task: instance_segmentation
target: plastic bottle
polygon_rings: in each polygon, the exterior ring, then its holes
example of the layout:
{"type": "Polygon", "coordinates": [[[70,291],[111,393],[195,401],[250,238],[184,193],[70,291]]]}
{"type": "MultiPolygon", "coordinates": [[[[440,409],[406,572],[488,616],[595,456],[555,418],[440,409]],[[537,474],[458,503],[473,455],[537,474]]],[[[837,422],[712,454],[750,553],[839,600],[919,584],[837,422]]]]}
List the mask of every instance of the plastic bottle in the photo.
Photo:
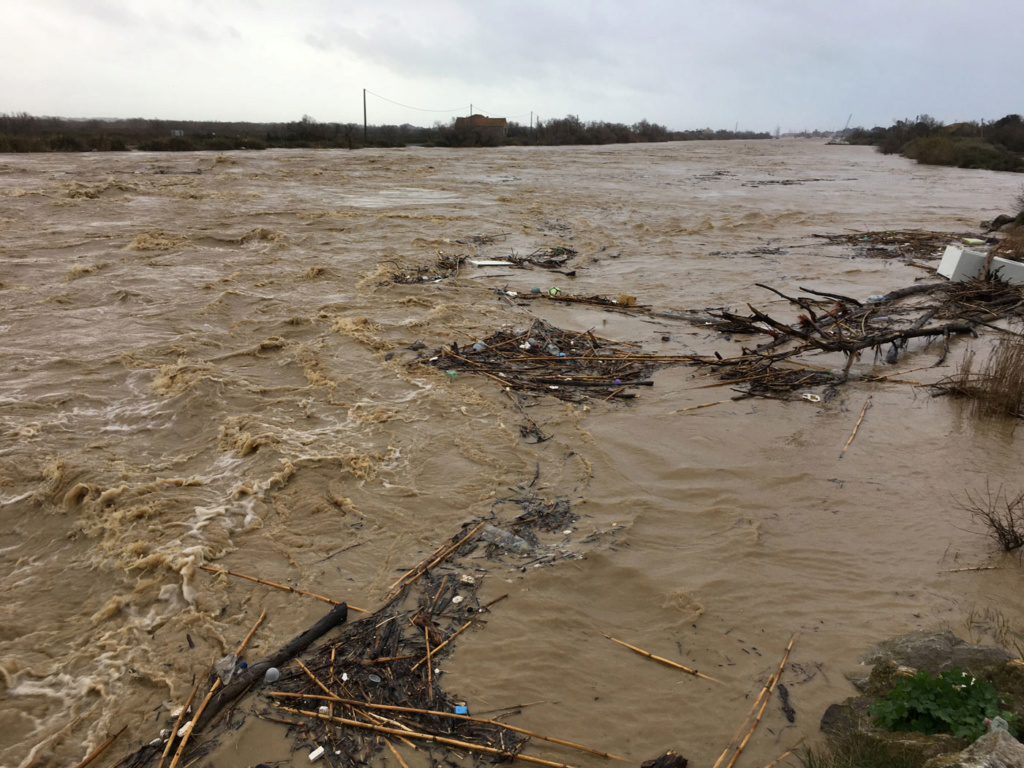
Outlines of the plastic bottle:
{"type": "Polygon", "coordinates": [[[483,351],[486,347],[483,341],[478,341],[473,345],[472,350],[475,352],[479,352],[483,351]]]}
{"type": "Polygon", "coordinates": [[[988,732],[993,732],[998,730],[1009,731],[1008,722],[1003,718],[998,716],[986,720],[988,732]]]}
{"type": "Polygon", "coordinates": [[[560,352],[559,348],[554,344],[548,344],[545,348],[545,350],[549,355],[554,356],[558,356],[560,352]]]}
{"type": "Polygon", "coordinates": [[[237,655],[233,652],[220,659],[215,665],[215,669],[220,678],[222,685],[227,685],[231,680],[236,670],[237,660],[237,655]]]}
{"type": "Polygon", "coordinates": [[[533,550],[532,546],[525,540],[506,530],[488,524],[484,526],[481,533],[481,537],[485,540],[498,546],[506,550],[521,554],[527,554],[533,550]]]}

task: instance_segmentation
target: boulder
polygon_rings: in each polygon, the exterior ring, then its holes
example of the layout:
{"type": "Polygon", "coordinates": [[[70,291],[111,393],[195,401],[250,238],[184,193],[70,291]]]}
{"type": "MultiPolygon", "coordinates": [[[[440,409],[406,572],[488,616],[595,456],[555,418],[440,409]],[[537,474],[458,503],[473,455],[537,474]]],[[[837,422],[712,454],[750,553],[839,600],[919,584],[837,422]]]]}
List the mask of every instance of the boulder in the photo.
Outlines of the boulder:
{"type": "Polygon", "coordinates": [[[1007,732],[1002,730],[995,730],[982,736],[967,748],[960,752],[934,757],[926,763],[924,768],[1024,768],[1024,746],[1007,732]]]}

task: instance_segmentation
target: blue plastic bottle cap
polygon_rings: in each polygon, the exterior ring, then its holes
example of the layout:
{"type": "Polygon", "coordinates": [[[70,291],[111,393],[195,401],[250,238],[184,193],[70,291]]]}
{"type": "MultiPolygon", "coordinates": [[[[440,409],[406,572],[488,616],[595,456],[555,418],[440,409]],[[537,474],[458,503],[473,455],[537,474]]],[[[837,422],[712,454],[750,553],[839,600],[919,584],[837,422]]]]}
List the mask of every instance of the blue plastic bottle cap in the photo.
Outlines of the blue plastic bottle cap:
{"type": "Polygon", "coordinates": [[[454,713],[461,715],[468,715],[468,707],[463,705],[456,705],[454,708],[454,713]]]}

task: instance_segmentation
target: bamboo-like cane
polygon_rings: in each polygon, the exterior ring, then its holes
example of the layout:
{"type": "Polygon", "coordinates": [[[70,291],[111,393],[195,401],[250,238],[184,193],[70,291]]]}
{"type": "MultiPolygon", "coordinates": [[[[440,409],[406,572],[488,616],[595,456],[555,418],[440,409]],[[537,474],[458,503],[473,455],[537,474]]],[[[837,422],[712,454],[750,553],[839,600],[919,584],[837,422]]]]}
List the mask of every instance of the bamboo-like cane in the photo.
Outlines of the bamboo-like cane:
{"type": "Polygon", "coordinates": [[[162,768],[174,744],[174,740],[177,733],[199,688],[197,683],[193,688],[178,716],[175,721],[171,734],[168,738],[163,752],[157,768],[162,768]]]}
{"type": "Polygon", "coordinates": [[[482,521],[473,528],[468,534],[451,546],[442,546],[418,565],[404,574],[390,586],[384,597],[386,602],[394,598],[404,587],[412,584],[428,571],[460,548],[464,543],[477,534],[480,529],[484,526],[486,522],[482,521]]]}
{"type": "MultiPolygon", "coordinates": [[[[197,710],[192,719],[193,724],[198,721],[202,713],[222,683],[219,676],[211,686],[210,690],[197,710]]],[[[266,618],[265,608],[258,619],[235,651],[236,656],[241,654],[256,631],[266,618]]],[[[187,744],[192,733],[192,726],[189,726],[182,738],[171,762],[169,768],[175,768],[187,744]]],[[[170,740],[173,740],[173,733],[170,740]]]]}
{"type": "MultiPolygon", "coordinates": [[[[496,726],[534,738],[568,747],[601,757],[627,762],[630,762],[624,758],[569,741],[547,736],[500,721],[459,714],[394,705],[376,704],[333,696],[325,696],[279,691],[271,691],[266,695],[283,698],[326,700],[345,705],[399,712],[437,716],[496,726]]],[[[534,702],[530,704],[524,704],[509,709],[514,709],[545,702],[534,702]]]]}
{"type": "Polygon", "coordinates": [[[761,709],[758,713],[755,720],[746,737],[738,748],[728,766],[732,766],[756,727],[774,689],[780,679],[797,635],[793,634],[784,652],[778,671],[770,675],[764,686],[759,693],[750,711],[741,723],[736,732],[723,752],[715,763],[713,768],[718,768],[727,755],[734,747],[749,722],[760,704],[761,709]]]}
{"type": "MultiPolygon", "coordinates": [[[[220,568],[216,568],[205,565],[199,565],[200,568],[212,573],[221,574],[252,581],[259,584],[301,595],[308,596],[313,598],[336,606],[341,604],[341,601],[337,601],[330,598],[290,586],[272,582],[248,575],[220,568]]],[[[368,613],[366,609],[361,608],[348,604],[348,609],[359,612],[368,613]]]]}
{"type": "Polygon", "coordinates": [[[800,739],[792,748],[788,749],[777,758],[763,768],[772,768],[794,752],[802,743],[804,739],[800,739]]]}
{"type": "Polygon", "coordinates": [[[741,738],[747,725],[754,716],[764,697],[769,688],[773,683],[775,674],[771,674],[756,698],[750,710],[738,727],[724,750],[714,764],[713,768],[718,768],[725,759],[729,752],[733,750],[741,738]]]}
{"type": "Polygon", "coordinates": [[[428,693],[428,701],[433,702],[433,679],[432,674],[431,651],[429,632],[428,627],[423,627],[425,639],[426,653],[426,661],[428,693]]]}
{"type": "Polygon", "coordinates": [[[406,762],[401,756],[389,739],[385,739],[386,744],[402,768],[410,768],[406,762]]]}
{"type": "Polygon", "coordinates": [[[652,654],[646,651],[605,634],[606,638],[635,652],[650,659],[682,671],[699,678],[722,684],[721,681],[690,668],[667,659],[652,654]]]}
{"type": "Polygon", "coordinates": [[[948,569],[947,572],[951,573],[973,571],[996,570],[1001,568],[998,566],[994,566],[991,565],[987,566],[983,566],[967,567],[952,569],[948,569]]]}
{"type": "Polygon", "coordinates": [[[116,733],[108,738],[92,752],[80,763],[75,768],[85,768],[99,756],[104,751],[128,728],[126,724],[116,733]]]}
{"type": "Polygon", "coordinates": [[[303,662],[300,659],[296,658],[294,660],[299,667],[306,673],[317,686],[327,694],[331,696],[335,696],[335,694],[323,683],[319,680],[313,672],[309,670],[303,662]]]}
{"type": "Polygon", "coordinates": [[[869,395],[863,407],[859,417],[851,434],[840,454],[839,458],[841,459],[855,438],[867,411],[870,406],[873,395],[869,395]]]}
{"type": "Polygon", "coordinates": [[[755,731],[761,719],[770,699],[771,694],[775,687],[778,681],[778,675],[775,675],[769,692],[764,697],[759,710],[755,718],[748,731],[725,768],[733,768],[736,762],[755,731]]]}
{"type": "Polygon", "coordinates": [[[474,623],[472,620],[467,622],[460,628],[454,632],[451,636],[436,647],[425,657],[419,661],[412,667],[410,671],[414,671],[423,664],[429,662],[431,656],[435,655],[443,648],[462,632],[474,623]]]}
{"type": "Polygon", "coordinates": [[[327,720],[352,727],[414,739],[431,742],[496,756],[506,760],[517,760],[554,768],[574,768],[564,763],[558,763],[494,748],[431,734],[415,732],[406,732],[393,728],[365,723],[340,717],[331,717],[314,712],[278,706],[282,710],[323,720],[327,720]]]}

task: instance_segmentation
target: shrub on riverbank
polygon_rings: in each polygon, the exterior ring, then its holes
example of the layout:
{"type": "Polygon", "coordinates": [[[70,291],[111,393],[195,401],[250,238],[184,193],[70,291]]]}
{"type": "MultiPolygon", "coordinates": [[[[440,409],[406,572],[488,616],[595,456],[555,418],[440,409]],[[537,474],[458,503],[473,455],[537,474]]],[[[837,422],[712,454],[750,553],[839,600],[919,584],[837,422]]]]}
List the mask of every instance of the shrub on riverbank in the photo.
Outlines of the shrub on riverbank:
{"type": "Polygon", "coordinates": [[[981,122],[963,122],[947,126],[927,115],[921,115],[912,120],[898,120],[889,128],[876,127],[872,129],[855,128],[847,136],[848,143],[874,145],[880,151],[887,154],[900,154],[920,163],[1002,171],[1024,172],[1024,119],[1013,113],[991,123],[981,122]]]}

